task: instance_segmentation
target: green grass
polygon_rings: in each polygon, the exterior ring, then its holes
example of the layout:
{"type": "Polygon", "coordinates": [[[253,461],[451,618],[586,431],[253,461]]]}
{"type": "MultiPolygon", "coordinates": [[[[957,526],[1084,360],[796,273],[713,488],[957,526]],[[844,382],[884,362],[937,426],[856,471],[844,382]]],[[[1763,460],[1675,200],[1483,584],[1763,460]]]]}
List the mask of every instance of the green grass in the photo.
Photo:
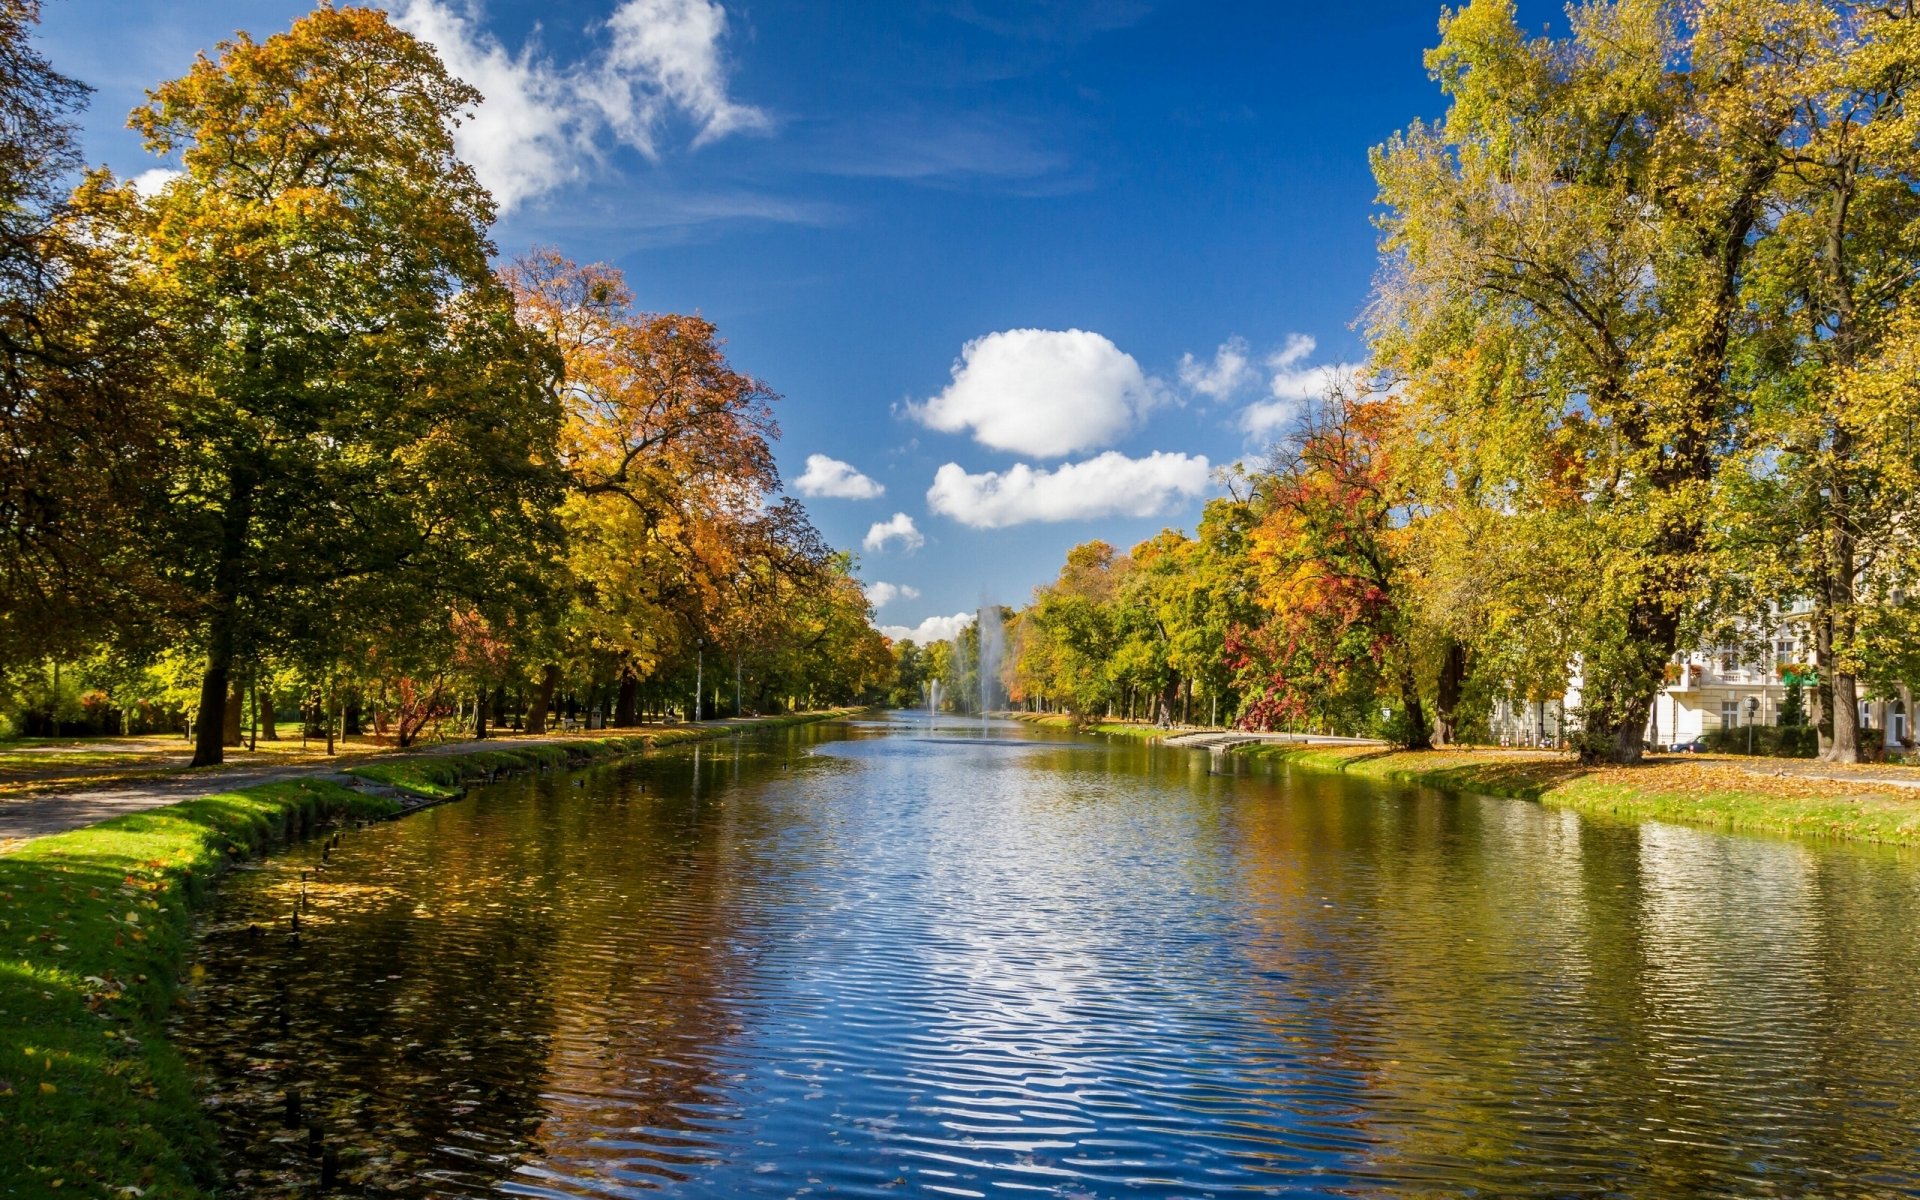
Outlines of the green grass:
{"type": "Polygon", "coordinates": [[[1012,719],[1046,728],[1128,737],[1143,740],[1160,740],[1174,732],[1149,723],[1112,721],[1106,722],[1082,721],[1069,714],[1012,712],[1008,714],[1012,719]]]}
{"type": "Polygon", "coordinates": [[[1571,759],[1461,752],[1416,753],[1365,747],[1311,748],[1271,745],[1240,747],[1238,753],[1297,766],[1441,788],[1445,790],[1532,800],[1602,819],[1633,821],[1658,820],[1724,830],[1920,846],[1920,792],[1896,786],[1755,775],[1727,763],[1662,760],[1635,767],[1583,767],[1571,759]]]}
{"type": "Polygon", "coordinates": [[[1087,727],[1088,732],[1152,741],[1164,739],[1172,731],[1150,724],[1123,722],[1102,722],[1087,727]]]}
{"type": "Polygon", "coordinates": [[[176,993],[191,940],[190,911],[207,896],[209,881],[231,860],[295,839],[329,821],[383,815],[394,805],[324,781],[268,785],[131,814],[92,827],[34,841],[0,861],[0,1196],[80,1195],[125,1198],[137,1187],[148,1200],[199,1196],[212,1182],[213,1142],[186,1069],[163,1035],[162,1020],[176,993]]]}
{"type": "MultiPolygon", "coordinates": [[[[191,912],[210,896],[213,878],[241,857],[265,852],[337,822],[391,816],[399,805],[328,781],[300,781],[259,786],[127,815],[79,830],[35,840],[0,859],[0,1197],[54,1197],[71,1194],[120,1200],[202,1200],[217,1188],[217,1148],[185,1064],[164,1036],[163,1018],[179,993],[192,941],[191,912]]],[[[679,743],[728,736],[738,725],[655,729],[646,733],[380,762],[351,768],[354,776],[429,798],[449,798],[470,781],[528,769],[579,765],[679,743]]],[[[754,727],[779,727],[844,716],[853,709],[769,719],[754,727]]]]}

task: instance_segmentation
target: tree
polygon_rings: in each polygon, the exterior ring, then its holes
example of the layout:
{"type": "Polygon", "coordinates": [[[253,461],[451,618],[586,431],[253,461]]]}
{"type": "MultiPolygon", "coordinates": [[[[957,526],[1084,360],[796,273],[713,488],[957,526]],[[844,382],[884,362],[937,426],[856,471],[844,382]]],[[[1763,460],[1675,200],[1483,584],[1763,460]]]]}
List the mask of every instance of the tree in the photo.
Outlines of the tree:
{"type": "Polygon", "coordinates": [[[29,41],[40,12],[38,0],[0,0],[0,666],[83,650],[113,627],[138,625],[155,584],[127,532],[148,521],[163,443],[151,364],[157,355],[154,330],[115,255],[106,219],[115,207],[90,186],[71,205],[65,193],[78,162],[71,122],[88,89],[54,70],[29,41]]]}
{"type": "Polygon", "coordinates": [[[1860,674],[1895,677],[1902,639],[1897,597],[1910,566],[1919,513],[1911,484],[1914,450],[1902,424],[1911,419],[1912,364],[1906,356],[1920,261],[1920,119],[1906,105],[1920,79],[1920,22],[1896,5],[1811,2],[1786,6],[1789,17],[1807,30],[1797,70],[1801,95],[1781,144],[1782,166],[1744,295],[1755,341],[1745,371],[1759,428],[1745,457],[1758,481],[1742,488],[1742,548],[1757,551],[1745,563],[1756,595],[1779,598],[1789,585],[1812,596],[1822,750],[1832,761],[1859,762],[1860,674]]]}
{"type": "Polygon", "coordinates": [[[1318,724],[1355,728],[1368,718],[1378,695],[1390,695],[1400,703],[1400,738],[1409,749],[1429,748],[1432,736],[1415,668],[1411,606],[1396,526],[1392,441],[1397,405],[1385,396],[1359,396],[1337,387],[1308,416],[1300,430],[1277,446],[1261,486],[1260,522],[1251,530],[1249,553],[1255,600],[1266,617],[1263,625],[1236,638],[1236,655],[1259,686],[1245,717],[1255,726],[1318,724]]]}
{"type": "Polygon", "coordinates": [[[618,682],[617,724],[630,723],[641,680],[691,661],[696,638],[744,657],[749,644],[765,642],[792,584],[825,595],[843,587],[822,541],[796,502],[773,499],[780,483],[770,443],[779,434],[771,412],[774,392],[729,364],[715,326],[696,316],[638,313],[620,272],[604,265],[577,265],[550,250],[537,250],[507,272],[524,320],[551,340],[565,365],[560,456],[570,491],[561,511],[568,547],[564,567],[577,605],[565,625],[589,653],[609,665],[618,682]]]}
{"type": "Polygon", "coordinates": [[[1380,363],[1398,378],[1417,378],[1430,364],[1484,340],[1507,346],[1511,372],[1495,406],[1461,402],[1452,415],[1487,438],[1527,437],[1555,454],[1514,455],[1512,476],[1500,480],[1516,510],[1546,513],[1594,576],[1578,607],[1582,758],[1638,761],[1654,693],[1711,574],[1707,520],[1729,447],[1739,444],[1744,410],[1731,383],[1743,289],[1755,237],[1782,164],[1781,138],[1802,98],[1798,73],[1807,49],[1806,7],[1761,0],[1595,4],[1573,10],[1571,37],[1526,39],[1516,25],[1511,0],[1475,0],[1445,18],[1440,43],[1427,60],[1451,101],[1443,126],[1416,125],[1375,152],[1386,260],[1370,323],[1380,363]]]}
{"type": "Polygon", "coordinates": [[[241,34],[156,91],[132,119],[154,153],[179,156],[184,172],[135,213],[128,233],[174,342],[171,383],[182,462],[169,481],[174,510],[155,552],[186,602],[179,619],[196,633],[206,655],[195,764],[221,761],[220,717],[237,664],[268,639],[289,643],[329,674],[349,647],[341,638],[356,611],[403,610],[444,620],[463,602],[498,604],[536,581],[551,494],[555,408],[550,360],[516,320],[511,297],[489,267],[492,200],[453,151],[452,125],[480,96],[447,73],[432,51],[375,10],[321,8],[260,44],[241,34]]]}

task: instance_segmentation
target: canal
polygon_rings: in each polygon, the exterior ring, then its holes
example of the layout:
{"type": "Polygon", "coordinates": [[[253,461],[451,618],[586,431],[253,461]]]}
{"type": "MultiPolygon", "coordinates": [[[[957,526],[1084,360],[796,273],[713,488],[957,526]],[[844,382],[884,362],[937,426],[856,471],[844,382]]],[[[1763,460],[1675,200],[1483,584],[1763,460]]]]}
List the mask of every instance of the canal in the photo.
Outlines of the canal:
{"type": "Polygon", "coordinates": [[[203,1080],[236,1195],[282,1196],[327,1174],[341,1196],[906,1196],[1881,1195],[1920,1188],[1919,860],[1905,853],[1596,822],[1528,803],[1442,794],[1210,760],[1207,754],[919,716],[797,727],[588,771],[509,779],[417,816],[314,843],[229,876],[208,917],[174,1036],[203,1080]]]}

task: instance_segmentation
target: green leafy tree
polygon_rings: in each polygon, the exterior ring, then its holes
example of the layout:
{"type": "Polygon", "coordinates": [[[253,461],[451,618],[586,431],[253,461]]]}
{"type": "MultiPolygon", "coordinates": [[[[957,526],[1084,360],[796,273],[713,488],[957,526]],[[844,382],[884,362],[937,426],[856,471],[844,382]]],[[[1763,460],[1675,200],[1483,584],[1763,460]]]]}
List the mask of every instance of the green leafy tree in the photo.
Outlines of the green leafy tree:
{"type": "Polygon", "coordinates": [[[344,656],[365,651],[353,634],[355,613],[405,614],[442,629],[469,605],[509,605],[538,580],[557,416],[548,354],[517,322],[511,297],[489,267],[492,200],[453,151],[452,125],[480,96],[448,73],[433,52],[375,10],[321,8],[262,43],[241,34],[158,90],[132,120],[154,153],[178,156],[184,172],[138,212],[129,234],[172,337],[174,419],[184,461],[169,481],[175,509],[157,549],[205,657],[194,762],[221,760],[221,717],[239,664],[270,642],[331,680],[344,656]]]}
{"type": "Polygon", "coordinates": [[[1513,508],[1550,525],[1567,558],[1587,565],[1580,594],[1560,598],[1560,618],[1578,630],[1583,758],[1636,762],[1661,673],[1698,608],[1712,569],[1707,523],[1729,446],[1741,441],[1744,407],[1731,382],[1745,277],[1782,164],[1781,139],[1803,97],[1798,71],[1812,35],[1797,12],[1772,0],[1730,0],[1710,5],[1643,2],[1599,3],[1572,9],[1570,36],[1527,39],[1517,26],[1512,0],[1476,0],[1447,15],[1429,65],[1451,101],[1442,125],[1417,124],[1375,152],[1386,260],[1370,323],[1380,365],[1409,380],[1469,345],[1489,340],[1506,348],[1506,371],[1497,390],[1436,400],[1474,436],[1506,450],[1501,486],[1513,508]]]}

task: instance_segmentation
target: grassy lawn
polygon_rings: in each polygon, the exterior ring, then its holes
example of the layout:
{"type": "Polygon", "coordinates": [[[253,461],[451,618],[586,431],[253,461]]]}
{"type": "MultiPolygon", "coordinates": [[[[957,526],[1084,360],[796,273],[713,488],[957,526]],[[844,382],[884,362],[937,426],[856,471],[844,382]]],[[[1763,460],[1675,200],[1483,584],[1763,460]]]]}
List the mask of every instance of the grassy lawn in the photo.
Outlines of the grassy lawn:
{"type": "MultiPolygon", "coordinates": [[[[1846,839],[1920,846],[1920,791],[1870,780],[1840,782],[1804,777],[1799,760],[1736,759],[1719,756],[1659,757],[1637,767],[1582,767],[1571,756],[1537,751],[1445,750],[1417,753],[1370,747],[1297,747],[1265,744],[1236,751],[1255,758],[1461,791],[1529,799],[1599,817],[1630,820],[1654,819],[1722,829],[1846,839]]],[[[1835,767],[1837,774],[1862,774],[1835,767]]]]}

